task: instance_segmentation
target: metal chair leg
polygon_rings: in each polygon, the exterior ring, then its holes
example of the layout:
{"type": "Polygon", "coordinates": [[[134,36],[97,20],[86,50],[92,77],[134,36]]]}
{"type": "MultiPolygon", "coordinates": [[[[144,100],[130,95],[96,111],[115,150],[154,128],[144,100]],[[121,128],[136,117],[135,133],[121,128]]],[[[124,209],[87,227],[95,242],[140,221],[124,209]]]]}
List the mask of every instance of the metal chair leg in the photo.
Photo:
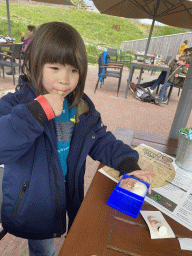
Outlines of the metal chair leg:
{"type": "Polygon", "coordinates": [[[13,70],[13,83],[15,86],[15,68],[11,69],[13,70]]]}
{"type": "Polygon", "coordinates": [[[97,89],[99,83],[99,79],[100,79],[99,77],[94,91],[94,93],[95,93],[97,89]]]}
{"type": "Polygon", "coordinates": [[[119,81],[117,91],[117,96],[118,98],[118,94],[120,89],[121,80],[121,77],[120,76],[119,81]]]}

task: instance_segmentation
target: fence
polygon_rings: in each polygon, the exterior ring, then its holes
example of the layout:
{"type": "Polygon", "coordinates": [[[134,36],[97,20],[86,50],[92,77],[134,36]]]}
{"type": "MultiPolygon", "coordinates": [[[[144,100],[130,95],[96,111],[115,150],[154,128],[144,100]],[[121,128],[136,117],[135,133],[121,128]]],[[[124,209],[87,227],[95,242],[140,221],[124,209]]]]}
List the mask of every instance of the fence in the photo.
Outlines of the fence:
{"type": "MultiPolygon", "coordinates": [[[[185,32],[187,33],[182,33],[164,36],[154,37],[152,37],[150,43],[148,52],[149,54],[153,54],[160,55],[163,60],[165,60],[167,56],[172,56],[173,58],[177,55],[179,54],[179,49],[180,45],[185,41],[183,40],[188,40],[189,44],[188,46],[191,47],[192,45],[192,32],[185,32]]],[[[120,48],[123,51],[130,51],[134,52],[135,51],[144,52],[147,44],[147,37],[146,39],[142,39],[122,42],[120,48]]]]}

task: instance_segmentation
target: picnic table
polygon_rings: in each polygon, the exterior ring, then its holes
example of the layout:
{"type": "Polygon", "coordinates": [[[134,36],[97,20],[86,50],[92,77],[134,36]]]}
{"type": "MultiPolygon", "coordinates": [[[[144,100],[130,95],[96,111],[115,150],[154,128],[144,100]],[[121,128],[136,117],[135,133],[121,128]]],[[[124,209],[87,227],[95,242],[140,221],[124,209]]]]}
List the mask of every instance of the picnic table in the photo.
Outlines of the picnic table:
{"type": "MultiPolygon", "coordinates": [[[[177,255],[183,256],[192,255],[192,251],[185,251],[180,249],[180,246],[177,238],[160,239],[151,239],[147,225],[141,215],[141,214],[135,219],[107,205],[106,203],[111,193],[116,185],[116,183],[98,171],[97,171],[70,230],[66,238],[60,251],[59,256],[72,256],[76,255],[89,256],[119,256],[128,255],[141,256],[153,255],[158,256],[177,255]]],[[[130,145],[135,146],[143,143],[156,149],[174,156],[176,155],[177,145],[178,141],[170,138],[129,130],[118,129],[121,137],[124,133],[127,141],[131,141],[130,145]]],[[[192,232],[171,218],[164,214],[162,214],[171,227],[176,236],[177,237],[185,237],[192,238],[192,232]]],[[[142,210],[157,210],[156,208],[146,202],[143,203],[142,210]]],[[[105,165],[100,164],[99,169],[105,165]]]]}

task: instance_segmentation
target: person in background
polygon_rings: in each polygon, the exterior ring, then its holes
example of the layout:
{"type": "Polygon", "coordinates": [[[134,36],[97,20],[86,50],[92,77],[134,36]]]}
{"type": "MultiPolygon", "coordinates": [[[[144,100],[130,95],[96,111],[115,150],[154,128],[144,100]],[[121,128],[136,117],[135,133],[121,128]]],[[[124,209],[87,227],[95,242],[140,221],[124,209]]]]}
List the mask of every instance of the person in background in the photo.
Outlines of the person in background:
{"type": "Polygon", "coordinates": [[[188,70],[188,67],[185,65],[189,64],[190,60],[190,57],[188,56],[186,57],[179,57],[179,60],[172,66],[172,70],[170,71],[170,75],[167,83],[162,85],[160,91],[159,95],[158,96],[155,100],[156,103],[167,103],[168,100],[167,95],[167,91],[168,87],[172,85],[173,83],[176,85],[178,84],[183,85],[185,79],[181,77],[179,77],[179,73],[180,74],[186,75],[188,70]]]}
{"type": "Polygon", "coordinates": [[[19,77],[19,83],[14,93],[9,93],[0,99],[0,128],[1,132],[0,155],[0,163],[4,165],[3,188],[3,198],[1,219],[3,228],[10,233],[28,240],[30,256],[55,256],[54,238],[59,237],[66,232],[67,225],[66,220],[66,211],[69,219],[68,230],[69,230],[84,198],[84,177],[86,160],[87,156],[119,171],[119,176],[128,173],[151,184],[151,176],[156,172],[148,170],[141,170],[138,164],[139,153],[118,139],[113,135],[102,122],[101,116],[90,99],[84,92],[86,78],[88,66],[86,48],[81,36],[73,27],[68,24],[60,22],[52,22],[41,25],[34,35],[26,51],[22,68],[24,75],[19,77]]]}
{"type": "Polygon", "coordinates": [[[36,27],[34,26],[29,25],[27,28],[29,29],[27,31],[28,37],[27,39],[23,39],[25,38],[25,34],[23,31],[21,37],[21,42],[23,42],[24,46],[23,51],[26,51],[26,49],[30,42],[32,37],[34,34],[36,30],[36,27]]]}
{"type": "MultiPolygon", "coordinates": [[[[167,98],[166,92],[168,87],[174,82],[174,84],[181,84],[179,83],[184,82],[184,78],[179,78],[178,75],[179,74],[181,73],[186,74],[188,70],[188,67],[185,65],[188,64],[190,61],[190,57],[188,56],[181,56],[177,59],[179,60],[175,59],[169,64],[170,70],[170,78],[169,78],[167,83],[166,83],[164,93],[162,91],[164,88],[165,87],[162,87],[158,97],[157,96],[156,103],[160,102],[159,101],[159,99],[162,95],[162,92],[163,94],[163,98],[161,102],[162,103],[167,103],[168,99],[167,98]],[[174,75],[171,76],[171,73],[172,74],[174,75]]],[[[149,82],[143,83],[138,85],[144,88],[149,88],[150,92],[153,93],[153,92],[158,85],[163,84],[164,84],[167,73],[166,71],[162,71],[158,78],[149,82]]],[[[136,93],[137,89],[137,85],[133,83],[130,83],[129,88],[130,86],[130,90],[134,93],[136,93]]]]}
{"type": "Polygon", "coordinates": [[[188,48],[188,40],[185,40],[181,45],[179,51],[179,57],[181,55],[186,48],[188,48]]]}
{"type": "MultiPolygon", "coordinates": [[[[23,31],[21,37],[21,42],[23,42],[24,46],[23,51],[26,51],[26,49],[30,42],[33,35],[34,35],[36,28],[37,27],[33,26],[29,25],[28,28],[27,33],[29,37],[26,39],[24,39],[25,35],[25,34],[23,31]]],[[[5,73],[8,75],[13,75],[13,71],[15,75],[16,73],[15,69],[12,70],[12,69],[9,71],[5,73]]],[[[6,54],[11,55],[11,51],[6,54]]],[[[5,58],[4,58],[5,60],[7,59],[5,58]]]]}

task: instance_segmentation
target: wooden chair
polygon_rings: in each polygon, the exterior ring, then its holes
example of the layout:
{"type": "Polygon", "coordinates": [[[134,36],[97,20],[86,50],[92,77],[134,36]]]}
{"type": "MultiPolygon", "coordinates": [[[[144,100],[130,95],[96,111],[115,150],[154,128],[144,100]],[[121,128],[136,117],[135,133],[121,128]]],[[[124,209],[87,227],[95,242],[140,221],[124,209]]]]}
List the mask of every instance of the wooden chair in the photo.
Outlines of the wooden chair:
{"type": "Polygon", "coordinates": [[[114,48],[108,48],[107,51],[108,55],[109,53],[110,58],[110,62],[117,62],[118,56],[118,50],[114,48]],[[116,58],[111,58],[111,57],[115,57],[116,58]]]}
{"type": "Polygon", "coordinates": [[[7,231],[5,231],[1,225],[1,211],[2,197],[2,184],[3,174],[4,168],[2,167],[0,167],[0,240],[6,235],[7,231]]]}
{"type": "Polygon", "coordinates": [[[99,82],[101,83],[100,85],[100,89],[103,83],[104,85],[104,79],[108,78],[106,77],[111,77],[118,78],[119,80],[117,90],[117,97],[119,92],[120,87],[122,74],[123,68],[124,63],[111,63],[109,64],[105,64],[99,67],[100,72],[98,74],[98,80],[96,84],[96,86],[94,92],[95,93],[98,87],[99,82]]]}
{"type": "Polygon", "coordinates": [[[120,63],[131,63],[132,59],[132,55],[125,54],[124,55],[122,50],[121,49],[120,52],[120,63]]]}
{"type": "MultiPolygon", "coordinates": [[[[0,53],[1,58],[0,59],[0,65],[3,70],[3,79],[4,77],[4,66],[9,67],[13,70],[15,70],[16,67],[19,67],[19,75],[21,72],[21,61],[22,49],[23,43],[15,43],[12,48],[11,55],[6,54],[2,53],[0,53]],[[5,60],[4,58],[11,60],[9,61],[5,60]],[[16,62],[16,60],[19,60],[19,63],[16,62]]],[[[13,82],[15,86],[15,72],[13,72],[13,82]]]]}

